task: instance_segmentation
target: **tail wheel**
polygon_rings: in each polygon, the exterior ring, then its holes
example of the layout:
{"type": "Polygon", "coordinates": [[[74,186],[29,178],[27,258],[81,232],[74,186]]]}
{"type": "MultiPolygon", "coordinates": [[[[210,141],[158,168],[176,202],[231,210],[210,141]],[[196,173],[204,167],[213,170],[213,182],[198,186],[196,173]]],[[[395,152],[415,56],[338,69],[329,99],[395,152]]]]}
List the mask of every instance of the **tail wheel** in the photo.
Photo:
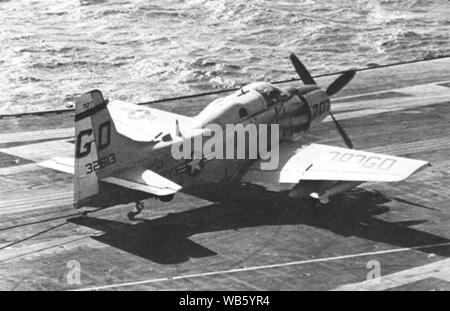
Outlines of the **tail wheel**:
{"type": "Polygon", "coordinates": [[[138,202],[135,202],[136,206],[133,210],[128,213],[127,216],[129,220],[135,220],[135,216],[136,216],[141,213],[144,208],[144,203],[140,201],[136,201],[138,202]]]}
{"type": "Polygon", "coordinates": [[[135,220],[136,213],[132,211],[131,210],[128,214],[127,212],[127,218],[130,220],[135,220]]]}

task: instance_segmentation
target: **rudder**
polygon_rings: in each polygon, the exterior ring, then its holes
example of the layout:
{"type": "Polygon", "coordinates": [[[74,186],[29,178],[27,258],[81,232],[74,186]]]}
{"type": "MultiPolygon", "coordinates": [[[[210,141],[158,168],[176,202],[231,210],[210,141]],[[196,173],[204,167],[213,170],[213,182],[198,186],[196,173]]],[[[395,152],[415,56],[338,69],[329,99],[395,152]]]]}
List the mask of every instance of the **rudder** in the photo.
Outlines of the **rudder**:
{"type": "Polygon", "coordinates": [[[114,131],[114,126],[107,108],[108,101],[104,99],[102,93],[98,90],[93,90],[77,98],[75,105],[75,163],[74,186],[74,207],[79,208],[86,205],[93,197],[99,193],[98,172],[104,168],[117,159],[103,156],[110,145],[111,139],[111,132],[114,131]]]}

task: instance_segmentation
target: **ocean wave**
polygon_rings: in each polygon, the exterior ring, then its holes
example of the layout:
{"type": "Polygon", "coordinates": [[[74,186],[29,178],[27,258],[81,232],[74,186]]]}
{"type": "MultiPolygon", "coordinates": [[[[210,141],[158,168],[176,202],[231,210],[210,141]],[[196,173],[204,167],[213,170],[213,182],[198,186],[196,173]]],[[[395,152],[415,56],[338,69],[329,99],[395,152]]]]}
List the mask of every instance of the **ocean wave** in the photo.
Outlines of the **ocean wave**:
{"type": "Polygon", "coordinates": [[[450,8],[447,0],[345,0],[337,2],[322,0],[284,0],[280,1],[260,0],[249,1],[239,0],[162,0],[157,2],[116,0],[82,0],[75,2],[60,0],[34,1],[27,4],[0,0],[0,42],[0,90],[3,100],[0,104],[0,113],[26,110],[59,108],[73,101],[74,95],[96,88],[103,90],[107,97],[135,101],[142,101],[208,90],[235,87],[257,80],[280,80],[296,77],[287,55],[295,51],[313,73],[317,74],[357,67],[439,56],[450,54],[450,8]]]}

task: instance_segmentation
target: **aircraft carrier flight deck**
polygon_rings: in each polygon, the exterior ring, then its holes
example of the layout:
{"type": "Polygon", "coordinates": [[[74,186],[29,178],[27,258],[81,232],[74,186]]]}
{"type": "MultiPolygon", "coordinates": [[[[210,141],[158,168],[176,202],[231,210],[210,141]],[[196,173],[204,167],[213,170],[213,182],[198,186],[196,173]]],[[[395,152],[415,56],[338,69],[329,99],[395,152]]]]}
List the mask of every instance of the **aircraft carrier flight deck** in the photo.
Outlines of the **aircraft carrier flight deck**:
{"type": "MultiPolygon", "coordinates": [[[[315,207],[309,200],[295,201],[288,198],[286,188],[269,189],[245,184],[225,189],[213,185],[204,191],[214,196],[209,200],[197,198],[184,193],[177,194],[172,202],[164,203],[151,199],[145,201],[146,209],[133,221],[128,220],[126,214],[134,205],[122,205],[100,210],[91,209],[77,210],[73,208],[73,176],[38,165],[53,157],[74,157],[74,112],[69,110],[21,115],[0,115],[0,290],[13,290],[263,290],[450,290],[450,58],[445,58],[359,71],[350,84],[332,100],[333,111],[358,149],[430,161],[432,166],[399,183],[366,183],[357,188],[337,196],[327,206],[315,207]],[[79,269],[80,277],[75,283],[69,276],[75,269],[79,269]],[[371,279],[369,275],[377,269],[381,278],[371,279]]],[[[221,93],[155,103],[150,106],[193,116],[221,93]]],[[[304,135],[310,141],[344,147],[341,137],[329,119],[304,135]]],[[[328,85],[336,76],[316,77],[319,85],[328,85]]]]}

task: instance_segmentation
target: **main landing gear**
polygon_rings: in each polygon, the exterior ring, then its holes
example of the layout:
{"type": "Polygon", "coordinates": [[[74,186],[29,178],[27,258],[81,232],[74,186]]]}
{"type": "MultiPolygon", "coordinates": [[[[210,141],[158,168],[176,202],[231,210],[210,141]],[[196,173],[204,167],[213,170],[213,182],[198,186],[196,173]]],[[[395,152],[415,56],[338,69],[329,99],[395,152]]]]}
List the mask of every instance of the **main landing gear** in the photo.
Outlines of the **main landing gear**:
{"type": "Polygon", "coordinates": [[[133,210],[128,213],[127,216],[129,220],[134,220],[136,215],[140,214],[144,207],[144,203],[141,201],[137,201],[136,203],[135,201],[136,206],[133,210]]]}

